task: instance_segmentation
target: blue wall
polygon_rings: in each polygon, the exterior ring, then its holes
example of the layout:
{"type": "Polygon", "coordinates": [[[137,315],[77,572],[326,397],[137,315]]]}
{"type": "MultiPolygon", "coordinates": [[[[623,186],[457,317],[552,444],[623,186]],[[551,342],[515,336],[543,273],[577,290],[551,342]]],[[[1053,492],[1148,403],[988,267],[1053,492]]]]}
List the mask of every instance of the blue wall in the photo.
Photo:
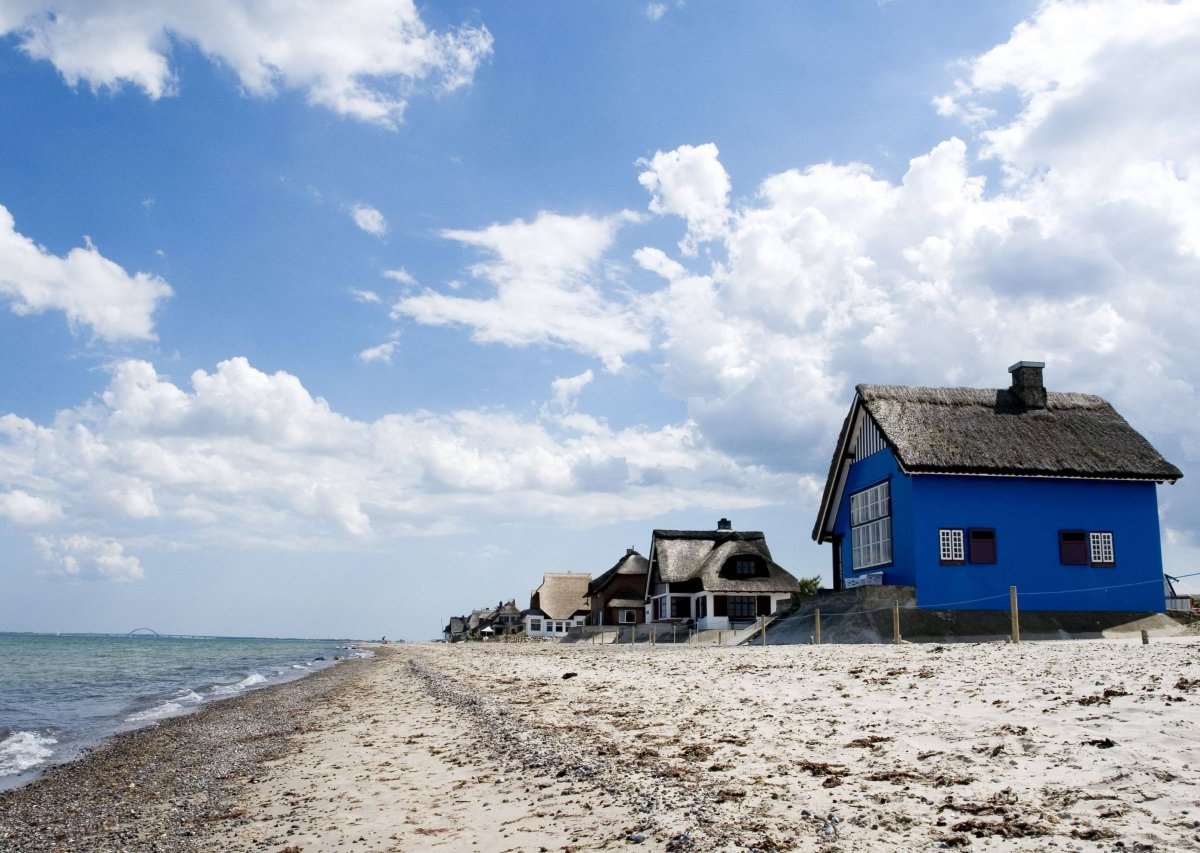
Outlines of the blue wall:
{"type": "Polygon", "coordinates": [[[903,475],[890,452],[881,451],[851,465],[834,532],[843,534],[843,577],[854,577],[848,527],[850,494],[887,478],[891,484],[893,564],[864,571],[883,571],[885,584],[916,585],[918,606],[963,609],[1008,609],[1009,585],[1017,586],[1021,610],[1109,610],[1162,612],[1164,608],[1162,563],[1155,483],[971,476],[903,475]],[[996,530],[996,564],[939,565],[938,528],[968,529],[974,527],[996,530]],[[1063,566],[1059,561],[1058,533],[1061,528],[1113,532],[1115,567],[1063,566]]]}

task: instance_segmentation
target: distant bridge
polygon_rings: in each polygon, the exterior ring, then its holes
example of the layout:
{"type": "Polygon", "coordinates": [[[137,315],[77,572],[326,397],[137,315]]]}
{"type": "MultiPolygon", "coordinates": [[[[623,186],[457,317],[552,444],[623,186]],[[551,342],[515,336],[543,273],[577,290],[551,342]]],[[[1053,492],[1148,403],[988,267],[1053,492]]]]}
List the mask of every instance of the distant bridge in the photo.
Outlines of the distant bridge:
{"type": "Polygon", "coordinates": [[[131,637],[142,636],[151,636],[157,638],[161,636],[158,632],[151,628],[145,627],[137,628],[129,632],[127,636],[131,637]]]}

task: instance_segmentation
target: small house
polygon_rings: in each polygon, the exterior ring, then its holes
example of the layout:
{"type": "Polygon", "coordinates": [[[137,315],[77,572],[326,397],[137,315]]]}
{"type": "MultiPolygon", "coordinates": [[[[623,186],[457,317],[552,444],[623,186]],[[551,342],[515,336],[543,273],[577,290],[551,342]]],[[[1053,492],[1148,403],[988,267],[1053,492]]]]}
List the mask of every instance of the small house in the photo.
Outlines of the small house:
{"type": "Polygon", "coordinates": [[[649,557],[646,592],[648,621],[691,623],[699,630],[724,629],[754,622],[758,617],[772,614],[799,590],[797,579],[773,561],[763,532],[735,531],[729,519],[721,519],[714,531],[653,530],[649,557]]]}
{"type": "Polygon", "coordinates": [[[483,608],[474,610],[467,618],[467,639],[479,640],[492,637],[496,633],[492,625],[497,615],[497,609],[483,608]]]}
{"type": "Polygon", "coordinates": [[[443,629],[444,639],[448,642],[459,642],[465,640],[467,636],[467,617],[461,616],[450,617],[448,624],[443,629]]]}
{"type": "Polygon", "coordinates": [[[943,388],[859,385],[839,435],[812,536],[819,543],[831,543],[835,589],[870,583],[915,586],[918,606],[934,608],[1007,609],[1011,585],[1017,587],[1022,610],[1163,612],[1164,590],[1156,484],[1175,482],[1183,475],[1103,399],[1089,394],[1046,391],[1041,362],[1021,361],[1009,368],[1012,385],[1006,389],[943,388]]]}
{"type": "Polygon", "coordinates": [[[529,609],[522,612],[526,636],[535,637],[564,637],[570,628],[585,625],[589,613],[587,593],[591,578],[590,573],[562,572],[544,573],[542,584],[531,593],[529,609]]]}
{"type": "Polygon", "coordinates": [[[621,625],[642,623],[645,619],[645,592],[649,565],[647,559],[631,547],[617,563],[590,583],[587,592],[590,608],[590,625],[621,625]]]}
{"type": "Polygon", "coordinates": [[[523,613],[516,605],[514,599],[499,605],[496,612],[496,616],[492,623],[492,627],[495,632],[495,636],[511,636],[520,634],[523,630],[523,613]]]}

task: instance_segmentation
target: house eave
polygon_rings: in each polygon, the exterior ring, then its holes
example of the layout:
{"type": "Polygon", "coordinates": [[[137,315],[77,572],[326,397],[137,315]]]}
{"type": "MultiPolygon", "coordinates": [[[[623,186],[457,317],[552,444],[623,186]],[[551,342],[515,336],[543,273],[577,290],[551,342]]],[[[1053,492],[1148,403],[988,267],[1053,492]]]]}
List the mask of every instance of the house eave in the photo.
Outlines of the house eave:
{"type": "Polygon", "coordinates": [[[940,476],[955,476],[990,477],[1016,479],[1049,479],[1060,480],[1064,479],[1077,480],[1135,482],[1145,482],[1174,484],[1177,480],[1145,475],[1134,475],[1115,473],[1088,473],[1066,472],[1059,473],[1039,471],[959,469],[929,467],[931,468],[914,468],[905,472],[913,476],[935,475],[940,476]]]}

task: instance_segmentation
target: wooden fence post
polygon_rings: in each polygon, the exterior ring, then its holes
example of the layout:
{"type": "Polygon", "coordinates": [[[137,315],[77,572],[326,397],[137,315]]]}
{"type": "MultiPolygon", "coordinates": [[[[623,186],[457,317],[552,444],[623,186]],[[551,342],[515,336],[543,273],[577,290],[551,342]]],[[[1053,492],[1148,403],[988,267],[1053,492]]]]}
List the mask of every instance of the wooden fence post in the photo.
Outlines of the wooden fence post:
{"type": "Polygon", "coordinates": [[[818,607],[815,611],[815,622],[814,645],[821,645],[821,631],[820,610],[818,607]]]}
{"type": "Polygon", "coordinates": [[[893,642],[895,644],[901,644],[901,638],[899,603],[898,601],[893,601],[893,631],[894,635],[893,642]]]}
{"type": "Polygon", "coordinates": [[[1010,586],[1010,607],[1011,629],[1011,639],[1013,643],[1020,643],[1020,637],[1017,586],[1010,586]]]}
{"type": "Polygon", "coordinates": [[[760,616],[760,628],[762,639],[762,646],[766,647],[767,643],[766,624],[767,621],[765,616],[760,616]]]}

